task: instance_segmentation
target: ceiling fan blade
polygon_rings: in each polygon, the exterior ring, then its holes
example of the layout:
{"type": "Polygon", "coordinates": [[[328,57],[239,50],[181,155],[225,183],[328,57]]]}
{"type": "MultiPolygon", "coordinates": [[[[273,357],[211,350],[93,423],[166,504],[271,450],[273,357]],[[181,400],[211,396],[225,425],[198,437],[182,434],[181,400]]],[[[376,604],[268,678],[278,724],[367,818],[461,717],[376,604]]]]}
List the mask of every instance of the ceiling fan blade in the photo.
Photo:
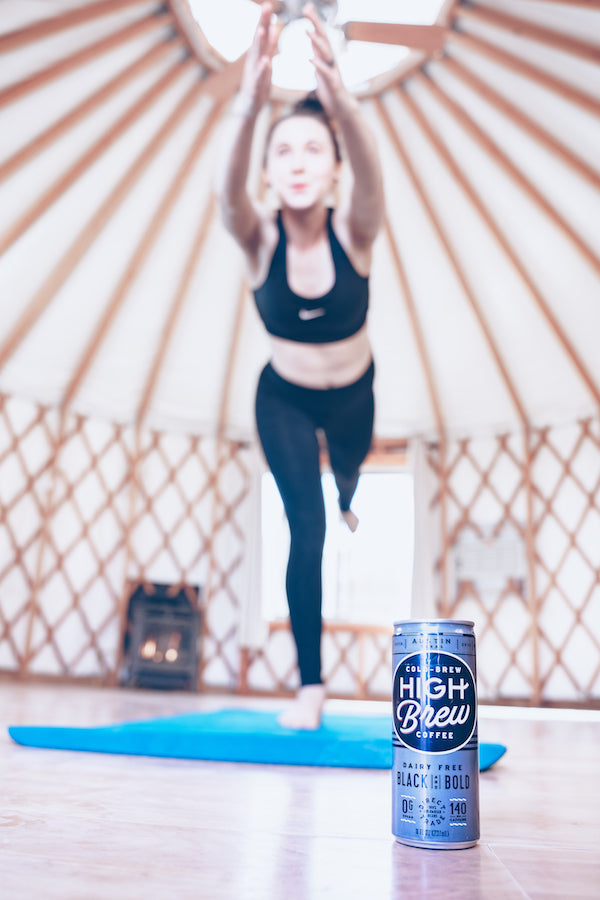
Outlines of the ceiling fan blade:
{"type": "Polygon", "coordinates": [[[348,21],[343,27],[346,38],[350,40],[400,45],[432,53],[442,50],[444,43],[446,32],[444,27],[436,25],[413,25],[359,21],[348,21]]]}
{"type": "MultiPolygon", "coordinates": [[[[284,3],[280,0],[271,0],[272,5],[274,14],[278,14],[282,11],[284,7],[284,3]]],[[[257,5],[261,5],[264,0],[253,0],[251,1],[257,4],[257,5]]]]}

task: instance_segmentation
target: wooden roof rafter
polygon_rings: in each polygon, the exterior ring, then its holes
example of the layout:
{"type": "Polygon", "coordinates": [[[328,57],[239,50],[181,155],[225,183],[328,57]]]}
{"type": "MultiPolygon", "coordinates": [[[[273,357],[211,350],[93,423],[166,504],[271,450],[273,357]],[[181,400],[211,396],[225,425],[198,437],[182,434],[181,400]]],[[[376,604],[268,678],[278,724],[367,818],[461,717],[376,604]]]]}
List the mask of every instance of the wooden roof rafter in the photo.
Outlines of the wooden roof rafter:
{"type": "Polygon", "coordinates": [[[241,279],[235,304],[235,312],[232,330],[227,355],[227,362],[220,397],[216,433],[219,443],[224,440],[228,410],[231,398],[231,393],[235,368],[235,362],[241,338],[244,313],[249,294],[249,289],[245,279],[241,279]]]}
{"type": "Polygon", "coordinates": [[[27,335],[54,298],[59,289],[69,277],[77,262],[81,259],[122,204],[130,191],[176,127],[197,102],[203,88],[195,82],[188,90],[162,125],[125,172],[100,206],[93,214],[52,270],[8,333],[0,346],[0,368],[11,358],[27,335]]]}
{"type": "Polygon", "coordinates": [[[489,134],[485,132],[472,116],[461,106],[427,73],[421,71],[415,78],[419,83],[424,84],[442,106],[447,110],[466,132],[470,134],[498,165],[547,216],[572,243],[589,264],[600,274],[600,258],[595,251],[567,221],[538,188],[534,186],[507,154],[489,134]]]}
{"type": "Polygon", "coordinates": [[[177,29],[184,38],[191,52],[199,61],[202,65],[211,70],[219,71],[227,65],[227,61],[210,43],[192,14],[188,0],[165,0],[170,14],[175,21],[177,29]]]}
{"type": "Polygon", "coordinates": [[[240,85],[245,62],[246,54],[243,54],[240,58],[230,63],[224,68],[216,72],[211,73],[203,79],[203,90],[217,102],[229,100],[238,89],[240,85]]]}
{"type": "Polygon", "coordinates": [[[99,208],[78,234],[7,334],[0,346],[0,370],[13,355],[51,302],[62,285],[69,277],[75,265],[85,254],[96,238],[120,206],[129,192],[172,132],[205,93],[217,99],[229,96],[238,83],[243,59],[230,65],[227,69],[209,76],[199,83],[193,84],[166,120],[127,170],[99,208]]]}
{"type": "Polygon", "coordinates": [[[171,20],[164,16],[159,18],[150,17],[139,20],[119,29],[108,35],[43,68],[0,90],[0,108],[21,99],[34,91],[46,86],[55,80],[71,73],[80,67],[86,65],[107,53],[128,42],[153,31],[164,31],[166,26],[170,24],[171,20]]]}
{"type": "MultiPolygon", "coordinates": [[[[222,109],[222,105],[216,102],[206,120],[202,124],[187,154],[136,248],[95,330],[82,353],[60,403],[63,409],[71,406],[109,333],[110,329],[125,301],[130,288],[142,267],[161,231],[171,210],[182,191],[192,170],[217,122],[222,109]]],[[[175,298],[164,335],[165,349],[157,351],[136,417],[138,428],[145,417],[166,354],[166,344],[170,339],[180,312],[187,283],[187,275],[175,298]]],[[[205,238],[193,245],[199,253],[205,238]]],[[[184,98],[183,102],[187,108],[188,93],[184,98]]]]}
{"type": "Polygon", "coordinates": [[[579,59],[598,64],[600,60],[600,45],[567,35],[549,28],[498,10],[476,4],[460,6],[455,13],[457,17],[499,28],[518,37],[530,39],[541,45],[573,55],[579,59]]]}
{"type": "Polygon", "coordinates": [[[600,174],[565,145],[558,140],[552,133],[536,123],[533,119],[460,62],[447,55],[437,63],[462,81],[496,109],[505,115],[515,124],[525,131],[552,153],[573,169],[594,188],[600,189],[600,174]]]}
{"type": "Polygon", "coordinates": [[[431,358],[427,348],[424,332],[421,325],[414,296],[390,221],[386,215],[383,225],[383,229],[392,258],[394,266],[401,288],[402,297],[404,301],[415,343],[419,360],[425,379],[427,390],[439,440],[441,444],[446,444],[447,432],[440,396],[433,369],[431,358]]]}
{"type": "MultiPolygon", "coordinates": [[[[162,373],[174,335],[176,327],[180,319],[189,291],[190,285],[198,265],[215,213],[215,197],[211,195],[199,223],[186,260],[162,333],[160,343],[156,349],[140,402],[135,417],[136,429],[141,429],[146,419],[162,373]]],[[[220,109],[216,109],[211,116],[211,120],[203,130],[201,135],[195,142],[189,161],[190,166],[197,159],[209,134],[217,123],[220,109]]],[[[179,190],[182,188],[188,173],[184,171],[188,164],[187,159],[181,173],[181,183],[177,186],[179,190]]]]}
{"type": "Polygon", "coordinates": [[[177,40],[174,34],[172,41],[160,41],[133,62],[43,131],[37,135],[0,164],[0,183],[20,169],[92,113],[100,106],[121,90],[133,79],[158,63],[177,46],[177,40]]]}
{"type": "Polygon", "coordinates": [[[600,387],[596,382],[545,299],[541,291],[483,200],[472,184],[464,170],[436,132],[408,91],[394,90],[410,109],[421,128],[446,165],[453,177],[470,200],[527,287],[534,302],[583,382],[600,411],[600,387]]]}
{"type": "Polygon", "coordinates": [[[596,97],[583,91],[540,67],[533,64],[519,56],[509,52],[489,41],[455,28],[448,31],[447,40],[478,54],[539,85],[568,102],[572,103],[596,117],[600,115],[600,105],[596,97]]]}
{"type": "Polygon", "coordinates": [[[451,263],[455,275],[461,286],[501,378],[505,388],[509,395],[523,429],[527,429],[529,424],[523,401],[509,372],[508,367],[492,334],[492,330],[485,317],[472,287],[446,230],[443,226],[427,191],[410,158],[397,130],[393,125],[390,117],[382,101],[378,99],[375,104],[387,132],[400,158],[414,188],[443,248],[451,263]]]}
{"type": "Polygon", "coordinates": [[[593,10],[600,9],[600,0],[529,0],[529,2],[540,2],[543,4],[556,4],[564,6],[576,6],[593,10]]]}
{"type": "Polygon", "coordinates": [[[58,201],[73,184],[88,171],[111,146],[148,111],[163,94],[193,66],[193,61],[189,58],[176,60],[140,98],[133,102],[112,126],[107,130],[88,148],[27,208],[21,214],[0,236],[0,255],[6,252],[54,203],[58,201]]]}
{"type": "MultiPolygon", "coordinates": [[[[97,0],[55,15],[48,16],[34,23],[0,35],[0,54],[10,52],[37,41],[45,39],[58,33],[82,25],[87,24],[100,18],[114,14],[136,6],[143,7],[151,6],[149,0],[97,0]]],[[[156,8],[155,15],[166,12],[165,4],[159,0],[153,4],[156,8]]]]}

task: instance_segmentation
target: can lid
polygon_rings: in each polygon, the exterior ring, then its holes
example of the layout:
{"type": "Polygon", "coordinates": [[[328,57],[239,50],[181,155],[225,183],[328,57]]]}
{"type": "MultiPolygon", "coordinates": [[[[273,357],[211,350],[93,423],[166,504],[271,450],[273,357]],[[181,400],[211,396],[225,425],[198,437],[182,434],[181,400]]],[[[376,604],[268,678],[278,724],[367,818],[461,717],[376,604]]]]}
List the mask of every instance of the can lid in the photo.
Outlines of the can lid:
{"type": "Polygon", "coordinates": [[[394,622],[394,628],[402,626],[413,626],[417,627],[436,626],[445,626],[450,627],[461,626],[473,629],[474,627],[474,622],[469,620],[439,619],[407,619],[394,622]]]}

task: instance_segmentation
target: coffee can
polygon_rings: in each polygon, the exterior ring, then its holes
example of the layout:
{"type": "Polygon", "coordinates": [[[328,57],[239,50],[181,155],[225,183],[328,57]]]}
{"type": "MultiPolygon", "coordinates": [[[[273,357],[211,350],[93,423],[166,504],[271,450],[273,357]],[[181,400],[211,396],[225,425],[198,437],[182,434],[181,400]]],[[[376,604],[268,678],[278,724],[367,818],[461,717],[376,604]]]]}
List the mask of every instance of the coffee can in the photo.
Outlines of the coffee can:
{"type": "Polygon", "coordinates": [[[412,846],[431,849],[461,849],[473,846],[479,840],[479,763],[477,718],[476,653],[473,622],[445,619],[400,621],[395,623],[393,641],[393,708],[392,833],[397,841],[412,846]]]}

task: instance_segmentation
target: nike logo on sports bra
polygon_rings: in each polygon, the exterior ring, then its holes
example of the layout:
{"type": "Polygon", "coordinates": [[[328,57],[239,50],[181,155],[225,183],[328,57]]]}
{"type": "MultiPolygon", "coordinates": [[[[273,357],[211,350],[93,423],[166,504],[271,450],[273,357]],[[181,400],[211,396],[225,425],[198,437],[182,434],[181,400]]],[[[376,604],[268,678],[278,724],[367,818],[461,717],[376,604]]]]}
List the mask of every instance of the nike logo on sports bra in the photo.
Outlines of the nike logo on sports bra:
{"type": "Polygon", "coordinates": [[[301,308],[298,312],[298,316],[301,320],[306,321],[320,317],[326,315],[326,310],[323,308],[309,309],[301,308]]]}
{"type": "Polygon", "coordinates": [[[255,304],[269,334],[284,339],[311,344],[330,343],[345,339],[357,333],[365,323],[369,301],[368,278],[357,273],[336,236],[332,226],[332,209],[327,211],[327,231],[335,272],[335,280],[331,289],[322,296],[310,298],[295,294],[290,288],[287,278],[287,241],[280,210],[277,216],[279,240],[275,249],[266,280],[254,290],[255,304]]]}

